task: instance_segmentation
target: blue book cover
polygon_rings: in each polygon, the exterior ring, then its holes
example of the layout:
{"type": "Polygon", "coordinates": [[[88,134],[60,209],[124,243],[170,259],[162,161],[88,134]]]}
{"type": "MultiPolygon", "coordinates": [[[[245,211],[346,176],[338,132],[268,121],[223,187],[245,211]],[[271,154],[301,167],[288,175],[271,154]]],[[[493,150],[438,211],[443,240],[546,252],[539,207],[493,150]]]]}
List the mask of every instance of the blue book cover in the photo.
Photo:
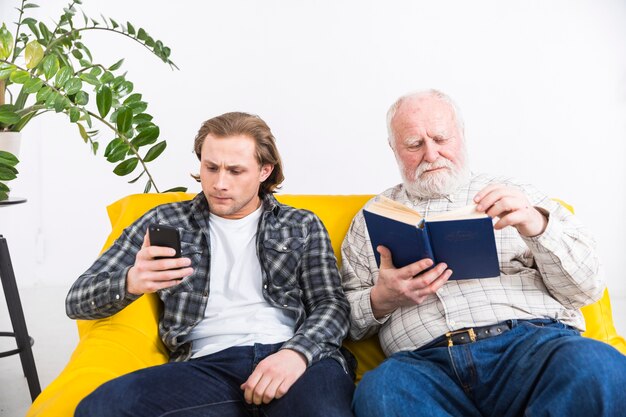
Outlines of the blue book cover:
{"type": "Polygon", "coordinates": [[[422,219],[413,224],[391,218],[386,215],[372,212],[365,208],[363,212],[377,264],[380,265],[380,256],[376,250],[377,245],[383,245],[391,251],[394,266],[399,268],[425,258],[433,259],[435,265],[444,261],[453,272],[451,279],[469,279],[495,277],[499,276],[500,272],[492,220],[488,217],[442,220],[434,220],[422,219]]]}

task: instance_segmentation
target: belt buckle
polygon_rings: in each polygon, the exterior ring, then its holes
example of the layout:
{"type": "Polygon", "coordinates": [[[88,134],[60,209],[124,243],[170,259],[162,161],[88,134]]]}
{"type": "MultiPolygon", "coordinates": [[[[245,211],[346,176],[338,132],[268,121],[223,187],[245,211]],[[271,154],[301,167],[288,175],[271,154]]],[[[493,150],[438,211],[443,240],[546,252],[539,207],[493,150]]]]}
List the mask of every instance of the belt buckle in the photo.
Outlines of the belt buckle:
{"type": "Polygon", "coordinates": [[[445,335],[448,341],[448,347],[449,347],[453,346],[453,342],[452,337],[453,336],[457,334],[467,333],[471,342],[476,342],[477,338],[476,334],[473,328],[468,328],[470,329],[463,329],[455,331],[447,332],[445,335]]]}

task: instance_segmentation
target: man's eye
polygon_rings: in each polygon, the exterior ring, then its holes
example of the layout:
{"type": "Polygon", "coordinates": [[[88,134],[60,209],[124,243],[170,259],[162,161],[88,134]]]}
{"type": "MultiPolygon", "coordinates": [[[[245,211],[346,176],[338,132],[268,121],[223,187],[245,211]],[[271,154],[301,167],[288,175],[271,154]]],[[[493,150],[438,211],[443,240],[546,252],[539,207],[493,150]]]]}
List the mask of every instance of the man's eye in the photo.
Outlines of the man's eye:
{"type": "Polygon", "coordinates": [[[210,172],[217,172],[217,167],[207,167],[207,170],[210,172]]]}
{"type": "Polygon", "coordinates": [[[241,173],[241,171],[237,170],[231,170],[231,172],[230,170],[231,174],[236,175],[240,175],[241,173]]]}
{"type": "Polygon", "coordinates": [[[437,143],[444,143],[448,141],[450,139],[446,137],[437,137],[433,140],[437,143]]]}

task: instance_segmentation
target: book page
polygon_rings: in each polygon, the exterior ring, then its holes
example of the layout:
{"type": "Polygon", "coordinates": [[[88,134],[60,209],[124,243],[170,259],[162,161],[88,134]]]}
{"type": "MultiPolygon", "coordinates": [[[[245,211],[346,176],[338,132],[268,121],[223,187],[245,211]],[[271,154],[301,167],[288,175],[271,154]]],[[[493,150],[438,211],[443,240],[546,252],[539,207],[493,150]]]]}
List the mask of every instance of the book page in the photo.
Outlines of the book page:
{"type": "Polygon", "coordinates": [[[427,217],[427,221],[432,222],[436,221],[459,220],[465,219],[484,218],[489,216],[485,213],[481,213],[476,210],[477,204],[472,204],[467,206],[436,215],[427,217]]]}
{"type": "Polygon", "coordinates": [[[422,219],[422,216],[414,210],[400,203],[383,196],[380,196],[364,209],[373,213],[405,223],[413,225],[418,225],[422,219]]]}

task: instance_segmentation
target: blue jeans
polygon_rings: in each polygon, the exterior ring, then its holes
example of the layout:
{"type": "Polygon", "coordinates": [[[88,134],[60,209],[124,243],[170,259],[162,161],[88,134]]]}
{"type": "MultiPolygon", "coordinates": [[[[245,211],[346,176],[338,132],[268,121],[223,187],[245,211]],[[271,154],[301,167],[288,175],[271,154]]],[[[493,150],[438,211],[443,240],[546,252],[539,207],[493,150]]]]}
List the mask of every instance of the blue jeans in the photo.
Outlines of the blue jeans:
{"type": "Polygon", "coordinates": [[[607,344],[580,336],[577,331],[558,322],[547,320],[517,321],[512,320],[512,329],[500,335],[472,343],[447,347],[426,348],[394,354],[376,369],[366,374],[356,389],[353,405],[357,417],[418,416],[506,417],[511,416],[622,416],[626,414],[626,357],[607,344]]]}
{"type": "Polygon", "coordinates": [[[184,362],[173,362],[136,371],[105,383],[88,396],[78,405],[75,416],[109,417],[113,416],[154,417],[162,416],[175,417],[224,417],[255,416],[264,417],[299,416],[324,417],[332,416],[345,417],[352,416],[351,403],[354,386],[352,379],[337,361],[329,358],[321,360],[308,367],[304,374],[292,385],[286,395],[265,405],[258,406],[246,404],[240,385],[245,382],[257,364],[263,359],[278,350],[282,344],[269,345],[255,344],[254,346],[234,347],[214,354],[184,362]]]}

